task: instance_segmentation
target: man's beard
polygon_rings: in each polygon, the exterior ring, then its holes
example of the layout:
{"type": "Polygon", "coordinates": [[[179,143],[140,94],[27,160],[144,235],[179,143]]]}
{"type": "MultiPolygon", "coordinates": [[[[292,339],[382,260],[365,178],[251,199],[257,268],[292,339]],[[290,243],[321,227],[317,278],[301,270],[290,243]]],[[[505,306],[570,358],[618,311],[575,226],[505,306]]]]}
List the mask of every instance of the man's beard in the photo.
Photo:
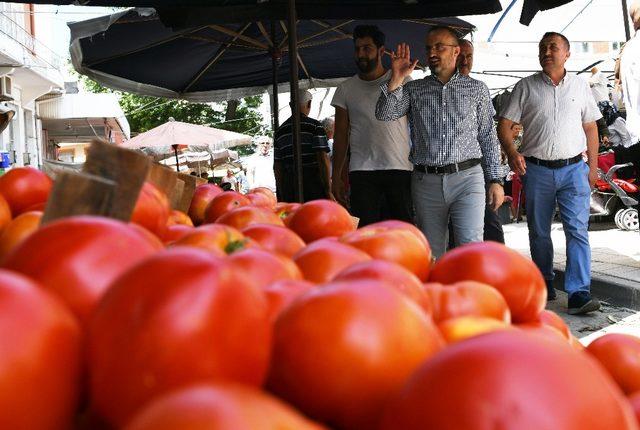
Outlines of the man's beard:
{"type": "Polygon", "coordinates": [[[379,60],[379,56],[377,55],[376,57],[372,59],[366,58],[359,58],[356,60],[356,64],[359,70],[363,73],[369,73],[373,71],[377,66],[379,60]]]}

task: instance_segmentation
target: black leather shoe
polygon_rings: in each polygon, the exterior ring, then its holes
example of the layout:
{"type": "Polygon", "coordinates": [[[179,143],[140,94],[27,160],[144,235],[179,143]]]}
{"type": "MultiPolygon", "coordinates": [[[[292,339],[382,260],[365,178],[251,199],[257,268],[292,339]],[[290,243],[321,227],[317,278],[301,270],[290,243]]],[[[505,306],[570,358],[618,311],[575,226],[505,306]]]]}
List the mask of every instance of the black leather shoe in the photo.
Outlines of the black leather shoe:
{"type": "Polygon", "coordinates": [[[545,280],[547,289],[547,301],[552,301],[556,299],[557,297],[556,291],[554,287],[553,286],[553,280],[545,280]]]}
{"type": "Polygon", "coordinates": [[[596,311],[600,309],[600,302],[596,299],[591,297],[590,293],[585,291],[579,291],[570,295],[568,301],[568,313],[571,315],[578,315],[596,311]]]}

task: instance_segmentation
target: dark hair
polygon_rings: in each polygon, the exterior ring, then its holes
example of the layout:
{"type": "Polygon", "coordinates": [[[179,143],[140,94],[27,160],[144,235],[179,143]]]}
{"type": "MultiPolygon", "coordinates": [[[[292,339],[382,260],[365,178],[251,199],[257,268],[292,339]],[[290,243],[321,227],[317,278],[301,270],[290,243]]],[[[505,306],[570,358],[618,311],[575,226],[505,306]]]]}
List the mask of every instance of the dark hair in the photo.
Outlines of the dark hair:
{"type": "Polygon", "coordinates": [[[359,25],[354,28],[353,34],[353,38],[354,40],[369,37],[373,40],[374,44],[379,48],[385,45],[385,35],[377,26],[373,25],[359,25]]]}
{"type": "Polygon", "coordinates": [[[462,46],[462,44],[467,43],[473,48],[474,46],[473,42],[471,40],[467,39],[460,38],[458,41],[459,45],[462,46]]]}
{"type": "Polygon", "coordinates": [[[445,26],[434,26],[427,32],[427,36],[434,32],[439,31],[444,31],[449,33],[455,40],[457,45],[459,45],[459,35],[456,31],[449,27],[445,26]]]}
{"type": "Polygon", "coordinates": [[[570,50],[570,43],[566,36],[560,33],[556,32],[546,32],[543,36],[541,40],[541,41],[551,37],[556,36],[562,39],[564,42],[568,50],[570,50]]]}

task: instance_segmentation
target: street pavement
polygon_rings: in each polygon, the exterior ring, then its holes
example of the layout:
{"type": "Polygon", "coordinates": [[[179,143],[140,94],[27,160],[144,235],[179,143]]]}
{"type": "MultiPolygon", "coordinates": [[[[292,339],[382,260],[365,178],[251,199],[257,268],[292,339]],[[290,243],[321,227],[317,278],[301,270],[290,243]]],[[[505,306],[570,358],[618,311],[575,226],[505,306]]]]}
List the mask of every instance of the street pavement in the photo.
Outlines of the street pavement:
{"type": "MultiPolygon", "coordinates": [[[[592,251],[592,289],[603,305],[600,311],[584,316],[571,316],[566,313],[567,296],[563,291],[558,291],[558,299],[548,303],[547,308],[557,313],[567,322],[573,334],[586,344],[607,332],[622,332],[640,336],[640,281],[640,234],[636,232],[618,230],[613,223],[593,223],[589,232],[592,251]]],[[[561,288],[566,259],[565,238],[561,223],[554,223],[552,227],[552,239],[554,243],[554,269],[558,272],[556,288],[561,288]]],[[[504,225],[506,245],[529,257],[530,255],[526,222],[504,225]]]]}

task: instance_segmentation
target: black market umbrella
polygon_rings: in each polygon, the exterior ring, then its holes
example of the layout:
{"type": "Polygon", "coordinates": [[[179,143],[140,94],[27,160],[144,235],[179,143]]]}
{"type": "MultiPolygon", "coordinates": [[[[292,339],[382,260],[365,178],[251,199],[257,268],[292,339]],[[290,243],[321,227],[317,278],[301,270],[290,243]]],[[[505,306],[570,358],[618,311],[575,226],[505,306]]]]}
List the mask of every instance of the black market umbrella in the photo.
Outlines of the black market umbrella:
{"type": "MultiPolygon", "coordinates": [[[[287,19],[287,0],[125,0],[18,0],[13,3],[26,3],[68,5],[132,7],[159,7],[164,19],[176,26],[189,26],[199,22],[237,22],[259,16],[263,19],[287,19]]],[[[321,17],[325,19],[355,18],[360,19],[375,19],[473,15],[498,12],[502,9],[498,0],[452,0],[448,1],[430,0],[344,0],[340,1],[296,0],[297,16],[302,19],[321,17]]],[[[573,0],[524,0],[521,23],[528,25],[537,12],[547,10],[568,3],[573,0]]]]}
{"type": "MultiPolygon", "coordinates": [[[[133,9],[112,15],[71,24],[71,58],[75,69],[106,86],[120,90],[158,97],[177,98],[200,102],[221,101],[264,93],[274,82],[285,83],[290,81],[290,61],[287,26],[284,21],[270,22],[258,21],[235,24],[218,24],[204,25],[182,30],[173,30],[163,25],[155,9],[133,9]]],[[[339,81],[356,73],[352,35],[354,28],[363,23],[378,25],[387,36],[386,46],[394,49],[399,42],[409,42],[415,58],[424,58],[424,36],[432,26],[442,25],[454,28],[461,37],[473,30],[473,25],[457,18],[437,18],[431,19],[377,20],[299,20],[297,27],[298,38],[297,51],[298,78],[304,87],[335,87],[339,81]]]]}
{"type": "MultiPolygon", "coordinates": [[[[135,9],[96,19],[70,24],[72,61],[76,70],[109,87],[152,96],[180,98],[199,102],[226,100],[262,93],[272,84],[274,95],[278,92],[278,82],[289,81],[294,122],[294,156],[297,180],[298,199],[302,199],[301,163],[299,143],[299,104],[297,98],[298,79],[302,79],[307,87],[336,86],[336,79],[352,76],[356,72],[353,57],[352,31],[361,21],[350,19],[313,19],[297,21],[293,7],[288,24],[281,20],[261,21],[257,20],[231,24],[210,24],[176,30],[164,25],[155,9],[135,9]]],[[[367,23],[379,25],[386,33],[392,35],[387,42],[388,47],[400,42],[408,42],[415,47],[424,47],[424,35],[433,25],[447,25],[455,29],[462,37],[473,29],[472,25],[456,18],[440,19],[368,20],[367,23]]],[[[274,96],[274,112],[278,111],[277,100],[274,96]]],[[[274,130],[277,126],[277,115],[274,115],[274,130]]]]}

